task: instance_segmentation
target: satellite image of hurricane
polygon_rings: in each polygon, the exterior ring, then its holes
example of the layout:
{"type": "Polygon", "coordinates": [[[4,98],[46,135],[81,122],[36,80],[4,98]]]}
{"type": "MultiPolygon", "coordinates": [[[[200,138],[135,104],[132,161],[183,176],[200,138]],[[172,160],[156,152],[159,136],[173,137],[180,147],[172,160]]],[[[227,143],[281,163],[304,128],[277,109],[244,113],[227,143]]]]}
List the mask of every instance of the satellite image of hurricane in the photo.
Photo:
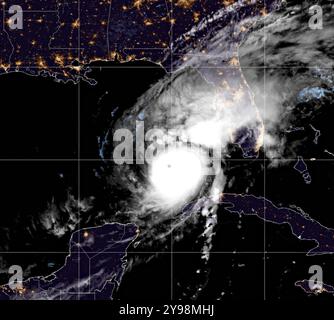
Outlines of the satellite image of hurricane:
{"type": "Polygon", "coordinates": [[[168,314],[214,316],[214,307],[235,301],[299,301],[330,302],[334,297],[334,223],[332,198],[334,194],[334,145],[332,133],[334,106],[334,1],[238,0],[9,0],[1,3],[3,20],[0,32],[0,81],[2,93],[0,168],[1,177],[0,266],[0,300],[101,300],[115,303],[116,314],[152,317],[164,312],[168,314]],[[178,309],[163,310],[158,304],[178,304],[178,309]]]}

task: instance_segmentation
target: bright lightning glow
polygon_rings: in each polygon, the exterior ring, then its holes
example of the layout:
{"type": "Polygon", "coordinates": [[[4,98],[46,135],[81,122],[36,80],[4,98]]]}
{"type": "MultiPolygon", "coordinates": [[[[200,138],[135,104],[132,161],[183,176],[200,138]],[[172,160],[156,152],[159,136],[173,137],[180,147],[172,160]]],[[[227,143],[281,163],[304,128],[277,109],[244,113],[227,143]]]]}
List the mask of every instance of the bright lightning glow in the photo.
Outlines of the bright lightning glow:
{"type": "Polygon", "coordinates": [[[198,152],[193,151],[188,148],[174,148],[163,153],[157,156],[152,163],[150,180],[154,190],[160,200],[161,199],[167,205],[172,206],[176,205],[194,195],[198,190],[204,177],[205,171],[204,157],[198,152]]]}

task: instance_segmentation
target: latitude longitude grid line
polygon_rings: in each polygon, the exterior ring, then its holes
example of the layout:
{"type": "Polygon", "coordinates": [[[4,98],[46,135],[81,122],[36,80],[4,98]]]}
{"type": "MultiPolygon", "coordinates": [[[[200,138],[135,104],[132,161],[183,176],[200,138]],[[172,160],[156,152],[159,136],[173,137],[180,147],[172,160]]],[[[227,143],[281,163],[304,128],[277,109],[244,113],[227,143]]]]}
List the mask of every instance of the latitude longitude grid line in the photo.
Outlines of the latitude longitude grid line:
{"type": "MultiPolygon", "coordinates": [[[[132,255],[138,254],[142,255],[153,254],[166,254],[170,255],[171,253],[176,254],[220,254],[243,255],[263,255],[264,253],[269,254],[280,254],[284,255],[295,254],[300,254],[305,255],[309,254],[312,249],[308,251],[248,251],[174,251],[176,250],[170,251],[124,251],[119,252],[117,251],[93,251],[88,253],[97,254],[105,253],[108,254],[134,254],[132,255]]],[[[71,253],[68,251],[0,251],[0,255],[13,254],[20,254],[24,255],[33,254],[33,255],[40,254],[60,254],[64,255],[64,254],[68,255],[71,253]]],[[[334,255],[334,251],[320,251],[313,255],[308,256],[311,257],[318,257],[324,255],[334,255]]],[[[76,251],[72,251],[72,252],[78,252],[76,251]]]]}
{"type": "MultiPolygon", "coordinates": [[[[267,260],[266,253],[266,235],[267,237],[266,230],[266,163],[265,159],[266,149],[264,134],[263,137],[263,192],[263,212],[264,216],[263,225],[263,300],[266,301],[266,296],[267,292],[266,291],[267,271],[266,258],[267,260]]],[[[264,93],[263,104],[264,122],[266,118],[266,70],[264,67],[263,72],[263,91],[264,93]]],[[[266,66],[266,39],[265,20],[263,20],[263,65],[266,66]]],[[[264,0],[264,5],[263,9],[266,13],[266,0],[264,0]]],[[[265,126],[265,121],[263,125],[265,126]]]]}
{"type": "MultiPolygon", "coordinates": [[[[63,158],[43,158],[37,159],[39,158],[0,158],[0,162],[98,162],[113,162],[116,160],[110,159],[103,159],[75,158],[61,159],[63,158]]],[[[319,162],[334,162],[334,158],[332,159],[306,159],[302,158],[281,159],[277,158],[269,159],[264,159],[260,158],[252,159],[239,158],[229,159],[224,159],[224,163],[235,162],[248,162],[252,163],[257,162],[270,162],[274,161],[281,162],[290,162],[302,160],[306,162],[312,162],[310,163],[319,162]]],[[[133,165],[136,165],[135,160],[137,159],[126,159],[122,158],[121,160],[130,161],[134,161],[133,165]]],[[[209,158],[215,160],[220,160],[223,158],[209,158]]]]}
{"type": "MultiPolygon", "coordinates": [[[[262,66],[244,66],[241,65],[237,66],[208,66],[198,67],[198,69],[230,69],[234,70],[253,69],[279,69],[303,69],[330,70],[334,70],[334,65],[331,67],[309,66],[262,66]]],[[[90,69],[161,69],[165,67],[158,64],[160,63],[148,60],[140,60],[142,61],[151,63],[157,65],[147,66],[130,66],[132,65],[108,66],[103,65],[99,66],[97,65],[91,66],[87,64],[83,67],[89,70],[90,69]]],[[[57,66],[48,66],[44,68],[40,66],[36,65],[18,66],[14,65],[9,67],[10,71],[6,73],[16,72],[16,70],[23,72],[26,71],[22,69],[40,69],[41,71],[50,69],[69,70],[73,69],[73,66],[70,65],[61,67],[57,66]]],[[[70,48],[60,48],[59,50],[72,50],[81,51],[84,49],[70,48]]],[[[122,64],[131,63],[131,61],[126,62],[119,62],[122,64]]],[[[101,61],[96,61],[102,63],[104,62],[101,57],[101,61]]],[[[116,62],[118,61],[111,61],[111,60],[107,62],[116,62]]]]}
{"type": "MultiPolygon", "coordinates": [[[[173,21],[174,11],[174,0],[171,0],[170,17],[170,45],[169,43],[170,51],[170,62],[169,60],[170,66],[169,70],[170,80],[170,93],[171,97],[170,106],[170,115],[171,117],[174,99],[173,94],[173,68],[174,50],[173,46],[174,40],[174,26],[172,22],[173,21]]],[[[170,225],[171,230],[170,235],[170,244],[171,248],[170,261],[170,300],[173,301],[174,299],[174,252],[173,254],[174,248],[174,244],[172,220],[171,218],[170,225]]],[[[168,10],[168,4],[166,0],[166,5],[168,10]]]]}
{"type": "MultiPolygon", "coordinates": [[[[78,130],[77,135],[78,133],[77,141],[78,145],[77,146],[78,159],[82,158],[81,157],[81,80],[80,77],[77,86],[78,101],[77,112],[78,130]]],[[[77,180],[78,196],[78,230],[81,230],[81,209],[80,205],[81,199],[81,161],[77,161],[77,176],[78,182],[77,180]]],[[[81,0],[77,0],[78,18],[79,23],[78,26],[78,48],[81,48],[81,0]]],[[[77,300],[80,300],[80,296],[81,292],[80,293],[81,275],[81,249],[78,252],[78,279],[77,296],[77,300]]],[[[81,59],[81,50],[78,50],[78,61],[82,60],[81,59]]],[[[81,75],[81,71],[79,68],[79,75],[81,75]]],[[[78,242],[80,242],[80,238],[78,235],[78,242]]]]}

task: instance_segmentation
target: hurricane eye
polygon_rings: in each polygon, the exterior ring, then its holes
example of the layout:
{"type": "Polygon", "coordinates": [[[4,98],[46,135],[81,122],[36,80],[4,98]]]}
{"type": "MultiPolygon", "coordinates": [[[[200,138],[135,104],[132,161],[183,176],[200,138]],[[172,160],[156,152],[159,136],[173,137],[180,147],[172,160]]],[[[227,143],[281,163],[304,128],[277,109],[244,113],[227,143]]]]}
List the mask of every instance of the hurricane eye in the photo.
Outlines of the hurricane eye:
{"type": "Polygon", "coordinates": [[[169,206],[174,206],[194,196],[201,186],[205,176],[207,165],[206,166],[207,160],[204,154],[196,150],[192,150],[186,147],[177,147],[165,151],[156,156],[151,165],[149,178],[153,191],[157,198],[169,206]]]}

